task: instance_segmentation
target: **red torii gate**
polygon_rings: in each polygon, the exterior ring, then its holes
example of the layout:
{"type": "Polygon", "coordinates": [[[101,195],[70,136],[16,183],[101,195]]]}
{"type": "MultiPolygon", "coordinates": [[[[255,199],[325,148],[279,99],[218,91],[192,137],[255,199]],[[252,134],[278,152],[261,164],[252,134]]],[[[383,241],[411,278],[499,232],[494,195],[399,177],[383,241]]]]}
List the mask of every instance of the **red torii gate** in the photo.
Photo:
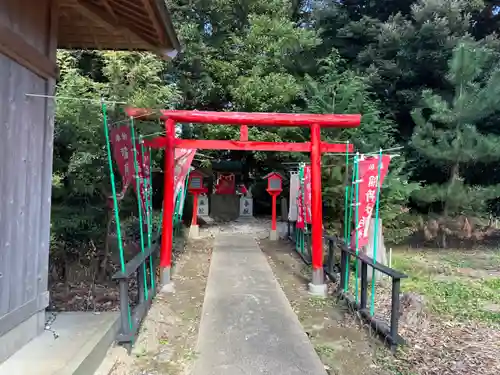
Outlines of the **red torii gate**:
{"type": "MultiPolygon", "coordinates": [[[[311,152],[311,158],[312,208],[312,281],[309,287],[311,293],[321,295],[326,294],[326,286],[324,282],[323,261],[321,175],[321,154],[325,152],[353,152],[353,144],[331,144],[321,141],[320,128],[351,128],[360,126],[361,115],[354,115],[265,113],[226,112],[172,110],[160,110],[160,117],[165,123],[166,135],[147,141],[147,145],[156,148],[165,148],[164,185],[164,205],[162,231],[162,240],[160,254],[161,282],[164,286],[170,284],[171,278],[173,213],[174,209],[174,148],[197,149],[262,151],[297,152],[311,152]],[[185,123],[197,123],[227,125],[240,125],[240,140],[202,140],[182,139],[176,138],[175,127],[176,122],[185,123]],[[309,127],[311,136],[310,142],[295,143],[283,142],[261,142],[248,140],[248,126],[261,126],[274,127],[278,126],[293,127],[309,127]]],[[[153,117],[157,118],[150,109],[128,108],[125,113],[131,118],[147,119],[153,117]]]]}

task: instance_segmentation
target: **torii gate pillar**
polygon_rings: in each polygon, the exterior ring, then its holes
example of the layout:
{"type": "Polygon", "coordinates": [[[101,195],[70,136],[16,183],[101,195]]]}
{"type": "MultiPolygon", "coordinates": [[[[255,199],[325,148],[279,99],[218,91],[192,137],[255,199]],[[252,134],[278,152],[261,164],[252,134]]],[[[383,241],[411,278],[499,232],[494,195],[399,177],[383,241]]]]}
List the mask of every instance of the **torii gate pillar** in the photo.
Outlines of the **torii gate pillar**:
{"type": "Polygon", "coordinates": [[[164,292],[169,292],[173,291],[171,281],[172,252],[173,242],[173,226],[174,204],[174,185],[175,151],[174,141],[175,137],[175,121],[168,119],[165,121],[166,133],[166,140],[167,144],[165,148],[164,173],[164,191],[162,227],[161,249],[170,249],[170,251],[160,251],[160,283],[164,292]]]}
{"type": "Polygon", "coordinates": [[[327,292],[327,286],[324,281],[323,258],[323,234],[321,181],[321,143],[320,126],[317,124],[312,124],[311,129],[311,202],[312,236],[312,279],[309,285],[309,292],[313,295],[322,296],[326,296],[327,292]]]}

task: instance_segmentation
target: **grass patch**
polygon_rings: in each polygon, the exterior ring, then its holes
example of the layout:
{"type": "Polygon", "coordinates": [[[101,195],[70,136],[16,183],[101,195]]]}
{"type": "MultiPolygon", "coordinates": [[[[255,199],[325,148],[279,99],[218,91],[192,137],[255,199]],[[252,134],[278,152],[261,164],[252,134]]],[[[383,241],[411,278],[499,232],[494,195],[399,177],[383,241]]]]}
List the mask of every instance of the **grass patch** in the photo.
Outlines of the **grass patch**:
{"type": "Polygon", "coordinates": [[[439,253],[437,254],[437,258],[442,261],[453,267],[460,268],[483,269],[483,270],[498,269],[500,262],[500,252],[496,251],[466,252],[460,251],[452,252],[450,251],[443,254],[439,253]]]}
{"type": "Polygon", "coordinates": [[[326,357],[330,356],[334,354],[334,349],[330,346],[326,344],[319,344],[315,345],[315,350],[320,357],[326,357]]]}
{"type": "Polygon", "coordinates": [[[425,296],[432,311],[439,314],[463,320],[473,319],[493,323],[500,323],[500,312],[486,311],[484,306],[490,304],[500,305],[500,279],[496,278],[486,279],[475,279],[464,277],[454,276],[452,272],[445,272],[448,276],[437,278],[431,267],[427,268],[424,262],[416,261],[412,258],[420,256],[409,253],[393,253],[393,267],[407,274],[410,277],[402,282],[402,290],[408,292],[414,292],[425,296]]]}
{"type": "Polygon", "coordinates": [[[311,296],[308,301],[309,306],[317,308],[322,308],[333,305],[331,299],[319,297],[311,296]]]}

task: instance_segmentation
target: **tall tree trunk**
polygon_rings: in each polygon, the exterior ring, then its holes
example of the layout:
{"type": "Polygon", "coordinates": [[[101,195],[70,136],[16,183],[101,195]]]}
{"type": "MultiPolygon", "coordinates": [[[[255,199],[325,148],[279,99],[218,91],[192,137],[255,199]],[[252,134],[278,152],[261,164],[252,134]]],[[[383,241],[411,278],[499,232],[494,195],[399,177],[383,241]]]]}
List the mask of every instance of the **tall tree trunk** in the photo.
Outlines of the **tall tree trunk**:
{"type": "Polygon", "coordinates": [[[70,266],[68,254],[68,249],[65,243],[63,251],[63,262],[64,266],[63,273],[63,279],[65,287],[66,293],[67,294],[69,294],[70,288],[69,284],[70,270],[70,266]]]}
{"type": "Polygon", "coordinates": [[[443,211],[443,221],[441,225],[441,245],[443,248],[447,248],[447,244],[446,227],[450,210],[450,193],[455,183],[459,178],[459,162],[454,162],[456,163],[452,166],[449,180],[446,194],[445,199],[443,211]]]}
{"type": "Polygon", "coordinates": [[[107,227],[105,241],[103,258],[98,268],[98,279],[99,281],[103,281],[105,279],[106,275],[106,271],[110,250],[110,231],[113,220],[113,209],[109,209],[111,210],[108,210],[107,221],[107,227]]]}
{"type": "MultiPolygon", "coordinates": [[[[113,198],[107,191],[103,189],[102,193],[106,201],[107,213],[107,227],[105,239],[104,252],[102,260],[98,266],[97,275],[97,280],[101,282],[105,280],[108,260],[110,256],[110,233],[112,225],[114,218],[114,209],[113,198]]],[[[117,202],[119,206],[125,195],[128,187],[128,185],[123,185],[121,192],[116,195],[117,202]]],[[[120,230],[120,228],[116,227],[116,230],[120,230]]]]}

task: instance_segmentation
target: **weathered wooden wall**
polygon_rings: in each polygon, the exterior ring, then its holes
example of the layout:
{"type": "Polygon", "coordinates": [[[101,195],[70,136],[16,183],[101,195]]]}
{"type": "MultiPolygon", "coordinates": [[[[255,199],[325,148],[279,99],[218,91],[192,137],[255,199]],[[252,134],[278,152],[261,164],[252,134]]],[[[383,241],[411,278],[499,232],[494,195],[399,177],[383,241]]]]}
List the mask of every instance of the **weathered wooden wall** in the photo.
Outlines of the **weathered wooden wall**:
{"type": "MultiPolygon", "coordinates": [[[[30,56],[30,48],[25,49],[25,60],[17,59],[16,51],[0,51],[0,362],[37,334],[44,326],[43,312],[48,303],[47,282],[50,233],[50,207],[53,141],[53,117],[54,107],[52,99],[28,97],[27,93],[53,95],[55,80],[36,73],[26,61],[30,56]],[[37,319],[23,330],[17,329],[32,318],[37,319]]],[[[54,62],[57,43],[57,11],[56,0],[37,0],[36,5],[30,0],[1,0],[0,5],[0,27],[8,28],[38,52],[54,62]]],[[[38,62],[32,61],[34,67],[38,62]]]]}

